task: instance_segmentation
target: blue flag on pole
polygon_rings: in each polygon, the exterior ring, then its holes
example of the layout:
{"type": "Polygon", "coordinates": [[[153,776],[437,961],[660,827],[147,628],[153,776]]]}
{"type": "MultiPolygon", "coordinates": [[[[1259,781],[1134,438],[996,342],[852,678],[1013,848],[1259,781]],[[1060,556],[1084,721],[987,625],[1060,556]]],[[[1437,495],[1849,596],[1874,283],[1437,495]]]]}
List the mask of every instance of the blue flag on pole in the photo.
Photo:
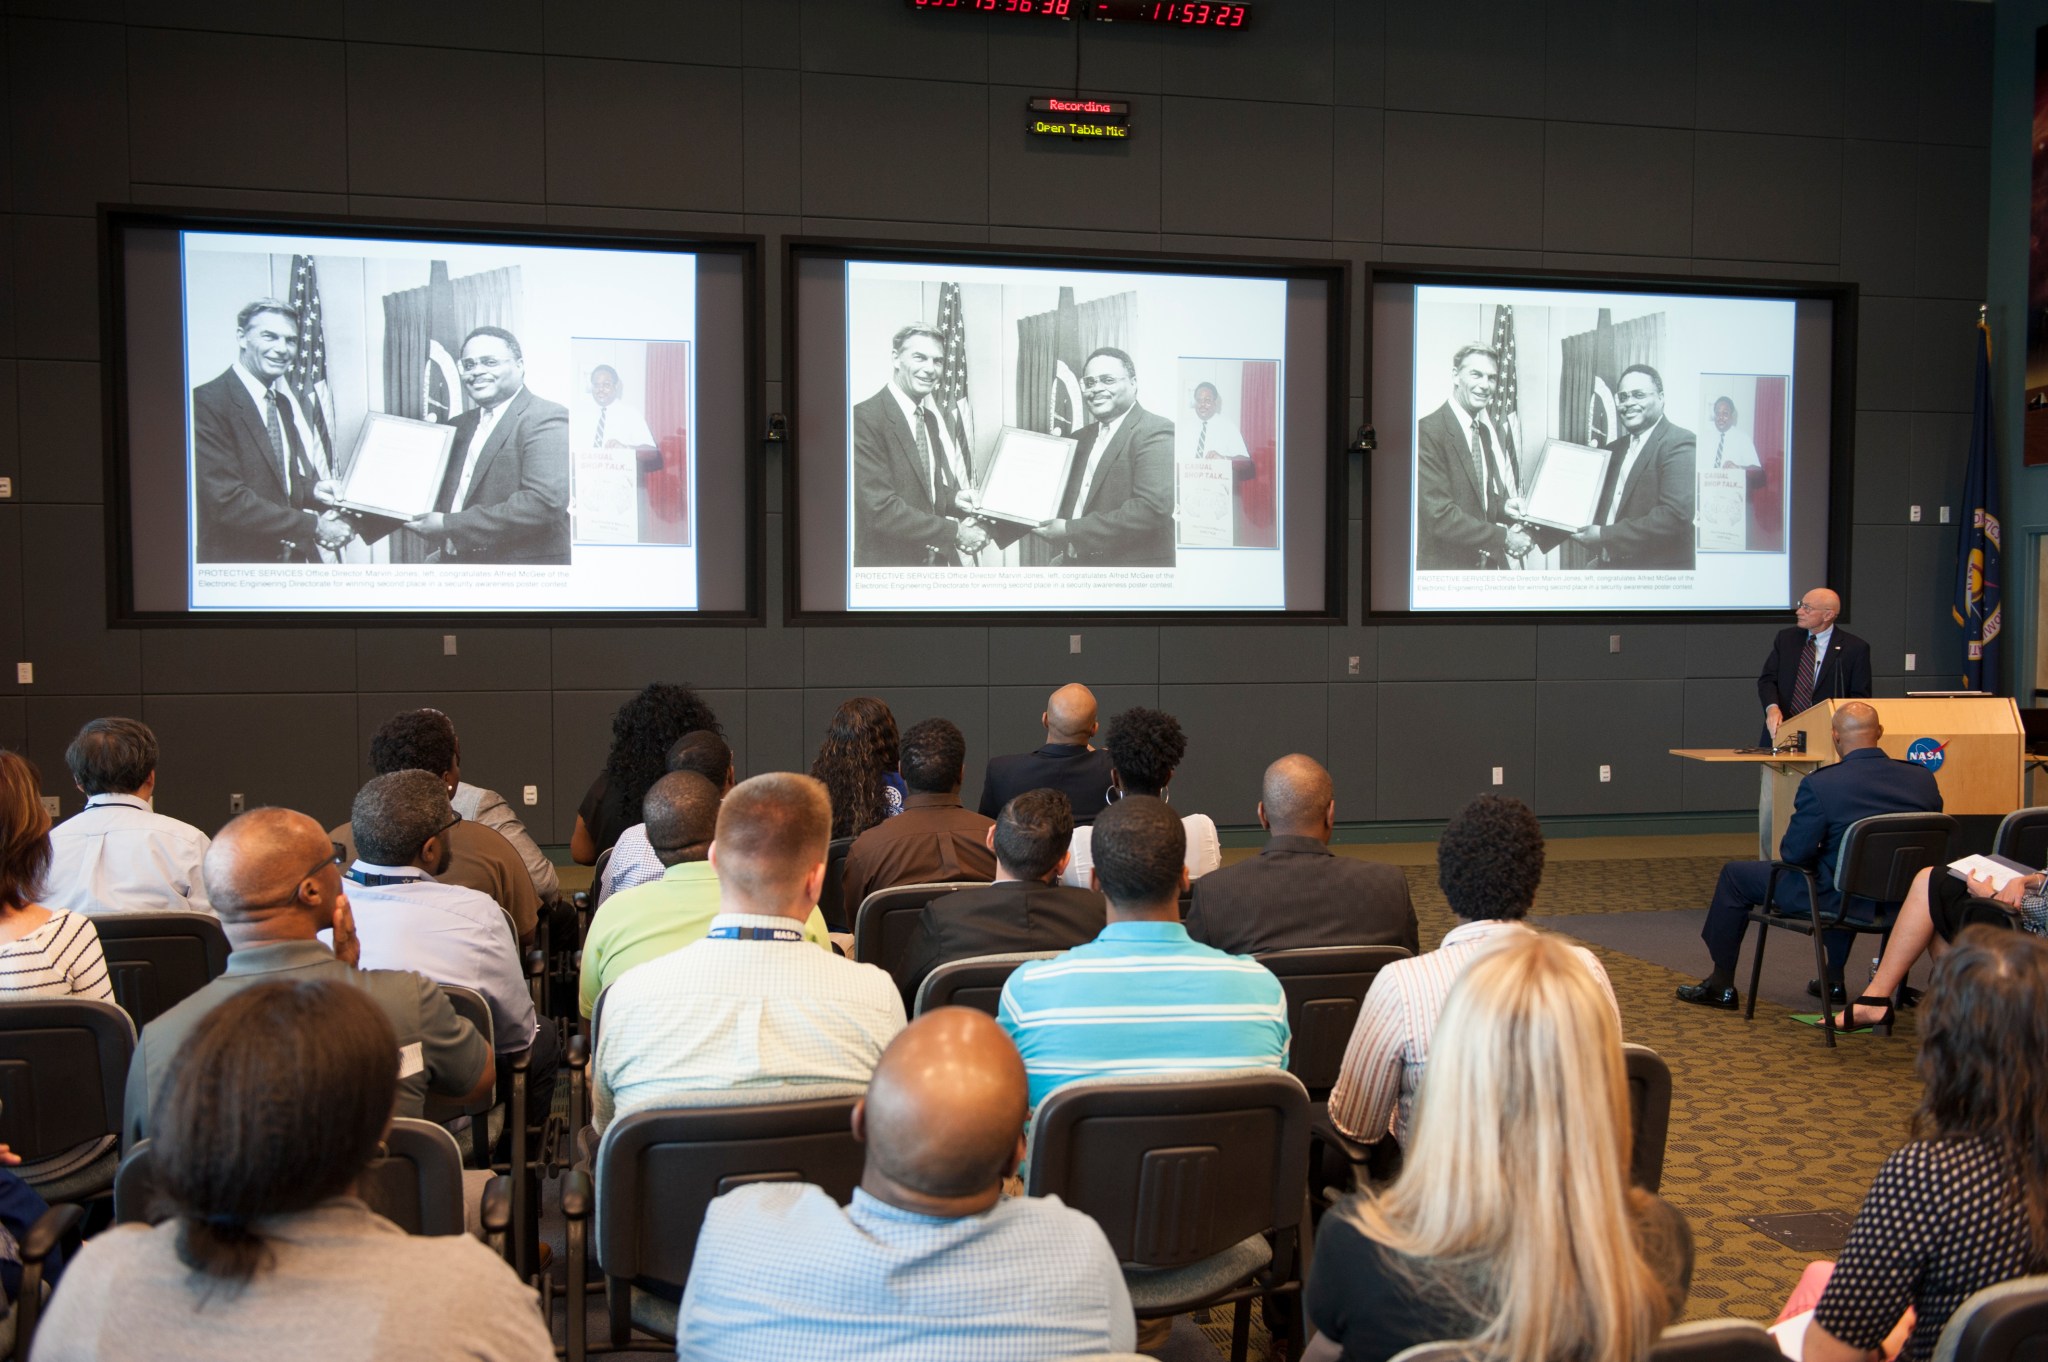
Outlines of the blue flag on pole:
{"type": "Polygon", "coordinates": [[[1963,501],[1962,531],[1958,551],[1953,619],[1964,635],[1965,651],[1964,684],[1968,689],[1999,689],[1999,638],[2002,627],[2001,596],[2001,531],[1994,443],[1988,323],[1979,315],[1972,430],[1963,501]]]}

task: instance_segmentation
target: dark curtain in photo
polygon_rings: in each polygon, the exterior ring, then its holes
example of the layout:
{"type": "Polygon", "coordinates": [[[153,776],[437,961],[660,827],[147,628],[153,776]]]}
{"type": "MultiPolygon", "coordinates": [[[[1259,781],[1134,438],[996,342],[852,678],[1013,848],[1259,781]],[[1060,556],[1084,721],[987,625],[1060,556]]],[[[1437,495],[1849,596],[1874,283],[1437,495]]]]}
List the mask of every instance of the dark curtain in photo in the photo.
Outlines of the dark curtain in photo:
{"type": "Polygon", "coordinates": [[[1662,312],[1612,324],[1608,309],[1601,309],[1595,329],[1563,338],[1560,371],[1559,438],[1578,444],[1604,446],[1620,436],[1620,425],[1613,411],[1613,393],[1623,369],[1634,363],[1661,364],[1667,319],[1662,312]]]}

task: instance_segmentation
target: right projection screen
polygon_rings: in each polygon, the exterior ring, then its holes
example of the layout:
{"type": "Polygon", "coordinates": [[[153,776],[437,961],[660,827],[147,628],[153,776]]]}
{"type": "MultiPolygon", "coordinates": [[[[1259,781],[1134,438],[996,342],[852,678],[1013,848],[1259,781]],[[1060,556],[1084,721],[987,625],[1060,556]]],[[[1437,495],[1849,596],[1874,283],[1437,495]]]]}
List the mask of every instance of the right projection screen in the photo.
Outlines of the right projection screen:
{"type": "Polygon", "coordinates": [[[1371,466],[1369,602],[1378,613],[1778,611],[1828,576],[1832,469],[1844,425],[1837,398],[1849,390],[1835,332],[1849,305],[1840,286],[1602,284],[1379,271],[1371,282],[1371,419],[1379,441],[1371,466]]]}

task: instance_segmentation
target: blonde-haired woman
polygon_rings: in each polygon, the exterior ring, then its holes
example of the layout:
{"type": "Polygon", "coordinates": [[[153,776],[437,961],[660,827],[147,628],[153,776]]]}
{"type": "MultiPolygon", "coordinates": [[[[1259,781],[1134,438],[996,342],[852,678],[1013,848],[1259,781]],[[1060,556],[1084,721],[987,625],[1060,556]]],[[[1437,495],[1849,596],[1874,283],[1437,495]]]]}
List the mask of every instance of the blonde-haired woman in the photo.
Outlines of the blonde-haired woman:
{"type": "Polygon", "coordinates": [[[1681,1310],[1691,1274],[1692,1238],[1682,1218],[1657,1196],[1629,1187],[1630,1113],[1618,1026],[1610,999],[1570,946],[1552,935],[1517,934],[1468,965],[1450,995],[1434,1033],[1405,1167],[1389,1189],[1352,1200],[1323,1220],[1308,1288],[1306,1309],[1317,1332],[1303,1362],[1379,1362],[1418,1342],[1461,1339],[1488,1362],[1640,1362],[1665,1324],[1681,1310]]]}

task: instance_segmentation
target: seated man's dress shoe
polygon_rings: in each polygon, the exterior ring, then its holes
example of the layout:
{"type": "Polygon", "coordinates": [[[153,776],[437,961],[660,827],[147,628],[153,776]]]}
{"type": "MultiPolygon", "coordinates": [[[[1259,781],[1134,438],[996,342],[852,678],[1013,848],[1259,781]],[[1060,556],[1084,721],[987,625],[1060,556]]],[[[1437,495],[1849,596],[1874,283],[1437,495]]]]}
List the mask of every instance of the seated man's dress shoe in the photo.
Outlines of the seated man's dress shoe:
{"type": "Polygon", "coordinates": [[[1709,980],[1696,984],[1678,986],[1675,997],[1684,1002],[1724,1010],[1738,1010],[1740,997],[1734,987],[1716,987],[1709,980]]]}

